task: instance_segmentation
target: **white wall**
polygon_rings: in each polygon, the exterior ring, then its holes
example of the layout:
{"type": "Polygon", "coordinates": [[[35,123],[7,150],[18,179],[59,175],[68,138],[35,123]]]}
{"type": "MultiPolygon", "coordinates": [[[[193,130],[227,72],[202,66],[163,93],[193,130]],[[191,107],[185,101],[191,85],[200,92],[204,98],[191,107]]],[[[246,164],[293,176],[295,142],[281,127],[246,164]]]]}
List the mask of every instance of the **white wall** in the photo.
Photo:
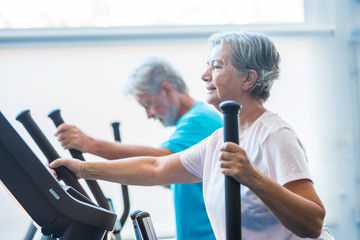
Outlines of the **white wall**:
{"type": "MultiPolygon", "coordinates": [[[[47,115],[53,108],[61,108],[65,122],[77,125],[85,132],[92,136],[112,141],[112,134],[109,122],[120,119],[123,142],[131,144],[143,144],[151,146],[157,146],[172,133],[172,129],[163,129],[160,124],[147,119],[144,111],[131,100],[124,99],[121,91],[122,85],[133,68],[144,58],[150,55],[165,57],[173,63],[185,77],[195,99],[203,100],[205,95],[204,86],[200,78],[208,52],[206,38],[171,38],[94,41],[90,39],[86,41],[39,42],[11,44],[0,44],[0,109],[30,146],[40,159],[46,160],[21,125],[13,119],[23,109],[30,109],[34,118],[62,156],[70,156],[62,150],[53,135],[55,130],[47,115]]],[[[283,34],[270,31],[266,33],[274,40],[282,57],[280,81],[275,82],[270,99],[265,106],[278,113],[294,127],[308,151],[309,163],[315,182],[315,186],[327,209],[326,221],[338,239],[359,239],[360,231],[355,216],[359,211],[358,183],[356,179],[359,173],[357,144],[358,140],[358,77],[353,70],[357,68],[356,58],[349,46],[345,35],[337,31],[283,34]]],[[[172,197],[170,192],[159,187],[131,187],[131,208],[147,210],[152,216],[156,230],[160,233],[173,233],[174,227],[172,197]]],[[[0,237],[6,239],[21,239],[27,228],[29,219],[25,217],[7,194],[0,187],[0,237]]],[[[120,188],[117,184],[101,182],[106,194],[115,200],[115,206],[121,213],[120,188]]],[[[123,234],[132,237],[132,229],[128,221],[123,234]]],[[[89,160],[97,160],[94,156],[84,155],[89,160]]]]}

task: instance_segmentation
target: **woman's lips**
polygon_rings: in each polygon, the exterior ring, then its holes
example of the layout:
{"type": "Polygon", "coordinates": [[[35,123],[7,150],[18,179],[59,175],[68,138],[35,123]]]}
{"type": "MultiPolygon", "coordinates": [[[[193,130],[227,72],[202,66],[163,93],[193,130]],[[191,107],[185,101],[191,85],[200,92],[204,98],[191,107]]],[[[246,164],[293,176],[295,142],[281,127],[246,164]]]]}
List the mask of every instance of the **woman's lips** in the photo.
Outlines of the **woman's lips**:
{"type": "Polygon", "coordinates": [[[216,90],[216,88],[214,87],[207,87],[207,91],[210,92],[212,92],[216,90]]]}

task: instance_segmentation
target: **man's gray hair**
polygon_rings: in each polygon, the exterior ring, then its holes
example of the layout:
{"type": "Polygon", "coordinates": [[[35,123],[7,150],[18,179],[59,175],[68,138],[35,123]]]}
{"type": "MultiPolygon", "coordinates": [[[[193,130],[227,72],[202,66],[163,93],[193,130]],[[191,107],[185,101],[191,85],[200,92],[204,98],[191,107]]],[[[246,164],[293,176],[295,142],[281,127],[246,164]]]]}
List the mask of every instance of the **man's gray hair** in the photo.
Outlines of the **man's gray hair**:
{"type": "Polygon", "coordinates": [[[216,46],[224,43],[231,47],[230,58],[234,67],[242,73],[252,69],[256,71],[258,75],[258,78],[253,86],[250,90],[250,94],[255,98],[263,102],[264,102],[270,97],[270,90],[274,80],[278,78],[280,73],[279,63],[280,65],[280,56],[274,44],[268,37],[261,33],[245,32],[221,32],[212,35],[208,40],[209,43],[212,48],[216,46]]]}
{"type": "Polygon", "coordinates": [[[188,93],[188,89],[183,79],[176,69],[167,61],[163,59],[155,57],[150,57],[145,59],[143,63],[135,69],[129,77],[124,90],[125,94],[135,96],[133,95],[148,94],[154,95],[159,93],[162,82],[169,82],[173,86],[175,90],[181,93],[188,93]]]}

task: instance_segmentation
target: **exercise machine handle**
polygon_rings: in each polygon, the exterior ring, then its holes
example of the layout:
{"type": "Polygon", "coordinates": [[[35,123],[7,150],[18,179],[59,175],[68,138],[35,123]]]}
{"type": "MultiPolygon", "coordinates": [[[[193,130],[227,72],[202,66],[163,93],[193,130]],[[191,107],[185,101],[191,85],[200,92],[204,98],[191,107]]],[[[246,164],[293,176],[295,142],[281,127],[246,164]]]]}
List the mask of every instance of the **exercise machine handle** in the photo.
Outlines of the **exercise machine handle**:
{"type": "MultiPolygon", "coordinates": [[[[54,110],[48,114],[48,116],[53,122],[56,127],[60,127],[58,126],[64,123],[64,121],[61,115],[60,109],[56,109],[54,110]]],[[[85,161],[81,152],[75,149],[69,149],[69,151],[71,154],[71,156],[77,159],[85,161]]]]}
{"type": "MultiPolygon", "coordinates": [[[[17,115],[16,120],[20,122],[25,128],[41,150],[47,159],[49,163],[50,163],[56,159],[60,158],[59,154],[58,154],[44,134],[34,120],[31,115],[30,110],[25,110],[17,115]]],[[[90,199],[90,198],[79,182],[75,176],[70,170],[63,166],[61,166],[55,169],[60,179],[62,179],[65,183],[67,185],[71,186],[85,196],[90,199]]]]}
{"type": "Polygon", "coordinates": [[[113,127],[113,132],[115,141],[121,142],[120,126],[120,122],[113,122],[112,124],[111,122],[112,129],[113,127]]]}
{"type": "MultiPolygon", "coordinates": [[[[130,211],[130,204],[128,186],[126,185],[121,185],[123,200],[124,206],[124,210],[122,216],[120,217],[120,221],[121,227],[123,227],[126,221],[130,211]]],[[[115,141],[121,142],[120,125],[120,123],[118,122],[114,122],[110,124],[112,125],[114,136],[115,141]]]]}
{"type": "MultiPolygon", "coordinates": [[[[99,185],[96,180],[85,180],[89,188],[97,202],[99,206],[108,210],[111,210],[108,203],[107,199],[103,193],[99,185]]],[[[56,109],[54,110],[48,114],[48,116],[54,123],[56,127],[57,127],[65,122],[64,121],[61,115],[60,109],[56,109]]],[[[85,161],[85,160],[81,152],[75,149],[70,149],[69,151],[72,157],[80,160],[85,161]]]]}
{"type": "MultiPolygon", "coordinates": [[[[241,207],[240,184],[235,179],[229,176],[225,176],[225,196],[226,218],[226,240],[241,240],[241,207]]],[[[239,145],[239,112],[241,108],[240,104],[234,101],[225,101],[220,104],[220,108],[223,114],[223,122],[224,142],[233,142],[239,145]]]]}
{"type": "Polygon", "coordinates": [[[141,213],[143,211],[139,210],[135,210],[130,213],[130,217],[132,221],[135,234],[136,240],[142,240],[142,239],[139,227],[138,226],[136,219],[137,214],[141,213]]]}
{"type": "Polygon", "coordinates": [[[157,240],[157,235],[156,235],[150,215],[148,212],[142,211],[144,212],[141,212],[136,215],[136,219],[141,235],[143,240],[157,240]]]}

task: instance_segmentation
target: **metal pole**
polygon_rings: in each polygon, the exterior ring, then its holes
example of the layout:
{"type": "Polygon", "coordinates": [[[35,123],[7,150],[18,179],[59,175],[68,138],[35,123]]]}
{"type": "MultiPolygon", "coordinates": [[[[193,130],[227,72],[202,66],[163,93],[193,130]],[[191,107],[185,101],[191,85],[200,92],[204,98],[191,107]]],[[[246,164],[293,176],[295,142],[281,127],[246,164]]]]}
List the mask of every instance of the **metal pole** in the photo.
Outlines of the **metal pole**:
{"type": "MultiPolygon", "coordinates": [[[[120,217],[120,221],[121,227],[123,227],[126,221],[130,211],[130,204],[128,187],[129,186],[121,184],[123,185],[121,185],[123,200],[124,206],[124,210],[122,216],[120,217]]],[[[114,122],[110,124],[112,125],[114,136],[115,141],[121,142],[120,125],[120,123],[118,122],[114,122]]]]}
{"type": "MultiPolygon", "coordinates": [[[[241,240],[241,205],[240,188],[240,184],[233,178],[229,176],[225,176],[225,195],[226,217],[226,240],[241,240]]],[[[224,128],[224,142],[233,142],[239,145],[239,113],[241,106],[240,104],[234,101],[225,101],[220,104],[220,108],[223,114],[224,128]]]]}
{"type": "Polygon", "coordinates": [[[142,211],[144,212],[139,213],[136,215],[136,219],[141,235],[143,240],[156,240],[158,239],[152,222],[150,215],[148,212],[142,211]]]}
{"type": "Polygon", "coordinates": [[[142,239],[139,227],[138,226],[136,219],[137,214],[141,213],[143,211],[139,210],[134,210],[134,211],[130,213],[130,217],[132,220],[134,230],[135,234],[136,240],[142,240],[142,239]]]}

